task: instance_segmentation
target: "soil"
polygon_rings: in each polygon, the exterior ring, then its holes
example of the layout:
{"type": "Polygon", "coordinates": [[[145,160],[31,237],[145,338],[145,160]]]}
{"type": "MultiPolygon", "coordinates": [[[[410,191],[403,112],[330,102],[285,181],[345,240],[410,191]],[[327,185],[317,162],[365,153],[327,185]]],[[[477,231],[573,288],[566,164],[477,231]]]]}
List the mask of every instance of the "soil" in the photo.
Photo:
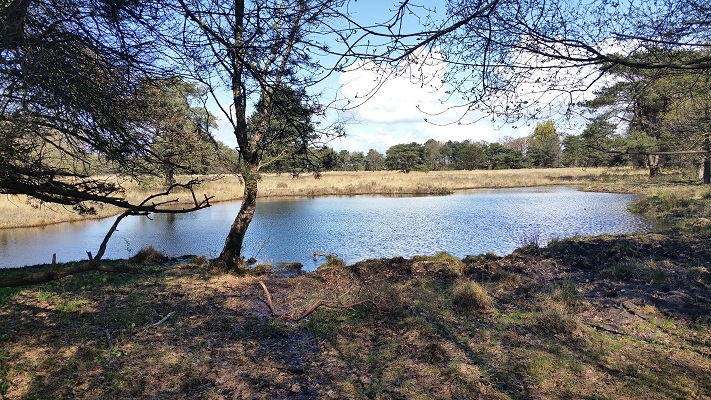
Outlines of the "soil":
{"type": "Polygon", "coordinates": [[[711,398],[711,235],[699,233],[684,235],[640,235],[579,238],[554,242],[544,248],[529,246],[504,257],[481,255],[459,260],[445,254],[428,257],[381,259],[306,273],[276,268],[263,275],[238,276],[210,271],[202,258],[144,265],[134,275],[91,272],[28,288],[3,290],[0,294],[0,393],[4,399],[61,398],[284,399],[397,399],[426,398],[563,399],[711,398]],[[493,301],[493,307],[461,309],[453,299],[457,287],[467,283],[481,285],[493,301]]]}

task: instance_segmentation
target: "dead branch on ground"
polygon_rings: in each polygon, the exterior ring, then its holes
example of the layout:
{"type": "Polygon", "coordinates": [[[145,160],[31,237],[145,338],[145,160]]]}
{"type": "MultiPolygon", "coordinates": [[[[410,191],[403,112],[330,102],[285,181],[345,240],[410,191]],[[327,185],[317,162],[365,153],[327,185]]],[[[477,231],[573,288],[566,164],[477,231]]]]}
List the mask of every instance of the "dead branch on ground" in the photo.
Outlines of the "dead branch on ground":
{"type": "Polygon", "coordinates": [[[54,265],[50,268],[41,271],[25,273],[13,271],[4,271],[0,278],[0,287],[15,287],[28,286],[53,281],[68,276],[84,272],[92,271],[122,273],[136,273],[137,271],[133,269],[124,267],[103,265],[93,261],[86,261],[84,262],[61,266],[54,265]]]}
{"type": "Polygon", "coordinates": [[[318,300],[302,313],[298,315],[281,314],[277,313],[273,306],[272,298],[270,293],[263,281],[259,282],[265,294],[266,300],[260,299],[263,302],[269,307],[270,315],[276,317],[297,322],[306,318],[321,307],[333,309],[354,309],[354,308],[364,304],[370,304],[376,307],[378,306],[372,299],[368,299],[348,304],[342,304],[337,302],[327,301],[320,299],[318,300]]]}

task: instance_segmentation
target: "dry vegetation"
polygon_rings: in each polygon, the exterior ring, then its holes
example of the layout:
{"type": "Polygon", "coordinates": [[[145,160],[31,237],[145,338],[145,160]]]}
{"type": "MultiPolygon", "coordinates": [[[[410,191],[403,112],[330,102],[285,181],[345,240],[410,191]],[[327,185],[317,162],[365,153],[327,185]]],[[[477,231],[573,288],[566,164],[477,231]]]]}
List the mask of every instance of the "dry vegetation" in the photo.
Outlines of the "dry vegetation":
{"type": "MultiPolygon", "coordinates": [[[[635,204],[640,210],[671,219],[665,234],[587,237],[553,241],[543,249],[534,242],[504,258],[489,254],[458,259],[447,254],[365,261],[349,266],[332,256],[318,271],[301,274],[294,265],[254,267],[251,275],[238,276],[212,271],[205,257],[166,262],[156,251],[144,251],[131,260],[110,263],[136,268],[136,274],[86,273],[27,288],[0,289],[0,399],[93,398],[118,399],[414,399],[711,399],[711,192],[707,187],[691,184],[678,175],[649,183],[648,177],[629,175],[621,185],[615,176],[603,175],[590,179],[611,189],[627,187],[648,194],[635,204]],[[297,319],[310,309],[315,309],[307,318],[297,319]],[[269,289],[269,300],[260,283],[269,289]]],[[[349,174],[332,174],[320,181],[271,176],[264,179],[263,187],[282,183],[293,189],[310,185],[347,185],[349,174]]],[[[0,271],[0,282],[10,275],[53,267],[41,266],[0,271]]],[[[381,173],[382,180],[398,186],[411,176],[381,173]]],[[[452,172],[452,181],[466,181],[452,172]]]]}
{"type": "Polygon", "coordinates": [[[269,275],[237,277],[208,271],[204,257],[170,265],[146,264],[135,275],[86,274],[35,287],[0,291],[0,367],[0,395],[7,399],[80,398],[263,399],[481,399],[703,399],[711,397],[710,236],[684,241],[652,235],[560,241],[545,249],[524,249],[502,259],[492,255],[456,259],[443,253],[432,257],[366,261],[350,266],[330,266],[307,274],[290,275],[277,271],[269,275]],[[320,308],[299,322],[293,319],[320,299],[333,305],[358,304],[347,308],[320,308]],[[276,314],[270,313],[260,281],[269,289],[276,314]]]}
{"type": "MultiPolygon", "coordinates": [[[[445,194],[464,189],[543,186],[548,185],[581,185],[621,181],[618,190],[630,190],[629,183],[644,179],[647,171],[622,168],[562,168],[552,169],[473,171],[412,172],[408,174],[391,171],[367,172],[325,172],[319,180],[307,174],[295,180],[288,174],[265,174],[260,185],[260,195],[264,197],[286,197],[291,196],[304,197],[338,195],[382,194],[387,195],[410,194],[445,194]]],[[[24,226],[38,226],[67,221],[74,221],[89,218],[101,218],[116,214],[119,210],[110,206],[97,206],[97,216],[82,216],[66,207],[43,204],[29,200],[23,196],[1,196],[0,201],[0,229],[24,226]]],[[[239,199],[244,189],[236,176],[208,176],[206,182],[197,189],[197,195],[207,194],[215,197],[214,202],[239,199]]],[[[140,184],[133,182],[125,183],[128,198],[134,201],[142,199],[160,188],[160,179],[150,179],[140,184]]],[[[186,193],[179,193],[170,198],[177,198],[184,202],[191,202],[191,197],[186,193]]],[[[191,178],[183,176],[178,179],[186,181],[191,178]]]]}

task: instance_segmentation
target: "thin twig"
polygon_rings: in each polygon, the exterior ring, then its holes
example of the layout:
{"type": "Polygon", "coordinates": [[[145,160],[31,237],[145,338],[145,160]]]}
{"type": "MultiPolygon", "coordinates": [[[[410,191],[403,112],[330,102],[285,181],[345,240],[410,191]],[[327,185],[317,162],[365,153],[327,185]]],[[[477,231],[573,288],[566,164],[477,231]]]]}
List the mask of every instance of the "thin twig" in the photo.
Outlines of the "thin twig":
{"type": "Polygon", "coordinates": [[[323,307],[335,309],[351,309],[363,304],[369,303],[377,307],[377,304],[372,299],[368,299],[349,304],[342,304],[329,302],[319,299],[306,310],[298,316],[294,316],[283,314],[279,314],[275,311],[270,293],[263,281],[259,281],[260,284],[266,296],[266,300],[262,299],[259,299],[269,307],[271,315],[284,319],[295,321],[300,321],[307,317],[317,310],[318,308],[323,307]]]}
{"type": "Polygon", "coordinates": [[[107,327],[105,330],[105,334],[107,341],[109,349],[109,350],[113,350],[112,338],[110,330],[107,327]]]}
{"type": "Polygon", "coordinates": [[[303,314],[296,318],[291,318],[295,321],[299,321],[307,317],[321,307],[336,309],[351,309],[364,304],[369,303],[377,307],[377,305],[374,301],[370,299],[365,300],[349,304],[338,304],[326,302],[319,300],[315,303],[307,310],[303,314]]]}
{"type": "Polygon", "coordinates": [[[164,322],[176,312],[174,311],[172,311],[167,314],[167,315],[157,322],[147,326],[143,328],[145,330],[159,325],[163,323],[164,322]]]}

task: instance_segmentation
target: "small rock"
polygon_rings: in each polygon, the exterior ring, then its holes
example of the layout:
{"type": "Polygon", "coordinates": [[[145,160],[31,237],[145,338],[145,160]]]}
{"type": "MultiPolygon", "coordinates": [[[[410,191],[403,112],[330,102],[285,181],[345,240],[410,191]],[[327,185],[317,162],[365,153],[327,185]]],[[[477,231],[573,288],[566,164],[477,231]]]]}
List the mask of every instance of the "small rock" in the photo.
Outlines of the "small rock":
{"type": "Polygon", "coordinates": [[[292,391],[290,392],[296,393],[301,392],[301,388],[300,384],[296,383],[292,385],[290,389],[292,391]]]}

